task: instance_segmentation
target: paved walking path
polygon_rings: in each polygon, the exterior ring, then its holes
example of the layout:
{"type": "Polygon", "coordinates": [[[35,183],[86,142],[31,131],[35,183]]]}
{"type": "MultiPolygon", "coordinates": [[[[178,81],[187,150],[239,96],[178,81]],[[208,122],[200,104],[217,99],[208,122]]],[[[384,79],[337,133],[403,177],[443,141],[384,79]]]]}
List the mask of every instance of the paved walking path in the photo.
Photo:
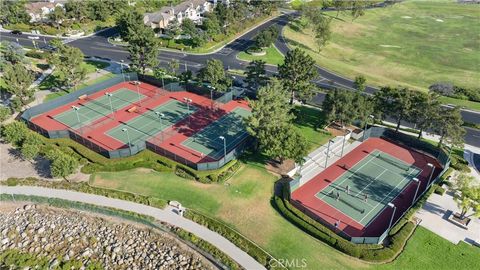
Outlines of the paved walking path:
{"type": "Polygon", "coordinates": [[[262,265],[255,260],[246,253],[225,238],[213,231],[192,221],[182,217],[172,212],[171,208],[161,209],[137,203],[90,194],[60,189],[54,189],[30,186],[13,186],[15,187],[0,186],[0,193],[7,194],[14,194],[31,195],[55,198],[86,203],[101,206],[115,208],[153,217],[158,220],[174,225],[192,233],[215,246],[233,259],[246,269],[265,269],[262,265]]]}

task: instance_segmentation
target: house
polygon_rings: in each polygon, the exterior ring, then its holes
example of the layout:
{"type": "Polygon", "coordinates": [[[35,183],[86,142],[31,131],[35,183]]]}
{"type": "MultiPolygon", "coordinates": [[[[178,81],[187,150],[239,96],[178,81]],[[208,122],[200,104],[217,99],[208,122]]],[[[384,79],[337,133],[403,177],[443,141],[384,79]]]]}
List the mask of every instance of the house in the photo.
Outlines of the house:
{"type": "Polygon", "coordinates": [[[30,16],[30,22],[39,22],[43,21],[47,19],[49,14],[55,9],[55,7],[59,6],[63,8],[64,4],[60,3],[65,1],[57,1],[51,0],[47,2],[29,2],[25,4],[25,7],[26,11],[30,16]]]}
{"type": "Polygon", "coordinates": [[[160,10],[160,11],[152,13],[146,13],[144,16],[144,24],[154,29],[158,28],[163,29],[167,28],[171,22],[177,20],[180,24],[184,18],[187,18],[198,24],[202,23],[203,16],[201,15],[212,10],[213,6],[211,2],[204,0],[187,0],[175,6],[165,7],[160,10]]]}

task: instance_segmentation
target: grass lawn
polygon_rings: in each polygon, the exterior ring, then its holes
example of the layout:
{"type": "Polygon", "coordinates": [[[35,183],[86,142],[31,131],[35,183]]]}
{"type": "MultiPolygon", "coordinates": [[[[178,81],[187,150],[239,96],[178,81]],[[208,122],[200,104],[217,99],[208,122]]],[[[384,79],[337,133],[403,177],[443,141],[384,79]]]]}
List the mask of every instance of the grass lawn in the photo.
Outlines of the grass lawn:
{"type": "Polygon", "coordinates": [[[300,106],[296,106],[294,113],[296,117],[294,122],[295,126],[300,133],[305,136],[309,144],[309,152],[310,152],[324,144],[332,137],[330,134],[317,129],[322,127],[325,123],[325,116],[322,111],[318,109],[310,107],[300,106]]]}
{"type": "Polygon", "coordinates": [[[284,60],[284,56],[278,51],[278,49],[273,45],[266,49],[266,54],[262,56],[256,56],[244,51],[237,54],[237,58],[241,60],[250,61],[248,62],[255,60],[263,60],[268,64],[275,65],[279,65],[283,64],[284,60]]]}
{"type": "Polygon", "coordinates": [[[480,256],[480,248],[461,242],[457,246],[424,228],[419,226],[410,240],[402,254],[392,263],[388,264],[375,266],[376,269],[420,269],[425,270],[430,269],[434,270],[439,269],[477,269],[480,256]]]}
{"type": "Polygon", "coordinates": [[[284,29],[284,34],[291,47],[298,47],[303,49],[315,59],[318,64],[338,73],[352,78],[361,74],[367,77],[367,82],[379,86],[390,85],[394,86],[401,85],[426,91],[428,86],[436,82],[443,82],[447,81],[463,87],[478,87],[480,70],[480,40],[477,35],[480,31],[480,6],[459,4],[454,1],[445,1],[406,1],[387,8],[366,10],[365,15],[352,22],[351,17],[347,16],[340,16],[345,21],[337,20],[332,21],[332,37],[328,45],[319,52],[310,29],[302,29],[297,22],[284,29]]]}
{"type": "MultiPolygon", "coordinates": [[[[111,73],[109,73],[92,80],[88,81],[81,84],[77,86],[76,90],[104,81],[109,79],[115,77],[115,75],[111,73]]],[[[75,90],[72,88],[67,91],[63,91],[55,92],[48,94],[42,102],[46,102],[55,99],[59,97],[73,92],[75,90]]],[[[42,85],[44,81],[50,81],[46,83],[50,84],[54,82],[51,81],[54,80],[54,76],[48,76],[42,83],[42,85]]],[[[38,87],[42,90],[45,90],[40,87],[38,87]]]]}
{"type": "Polygon", "coordinates": [[[85,60],[83,64],[81,65],[87,70],[87,74],[90,73],[96,72],[96,69],[102,69],[106,68],[111,65],[110,64],[105,62],[92,60],[85,60]]]}
{"type": "Polygon", "coordinates": [[[480,111],[480,102],[476,102],[467,100],[458,99],[450,97],[442,96],[439,99],[442,103],[447,104],[452,104],[454,105],[463,107],[468,109],[480,111]]]}
{"type": "Polygon", "coordinates": [[[91,178],[92,185],[129,191],[172,200],[177,200],[188,207],[201,211],[221,219],[232,226],[264,248],[278,258],[302,261],[300,260],[305,259],[309,269],[332,269],[336,268],[349,269],[363,269],[367,264],[351,258],[344,255],[309,236],[291,224],[278,214],[269,203],[273,190],[273,184],[279,177],[266,171],[263,165],[252,161],[246,161],[245,165],[228,181],[229,185],[217,184],[203,184],[178,177],[172,173],[160,173],[139,169],[131,171],[98,173],[91,178]]]}

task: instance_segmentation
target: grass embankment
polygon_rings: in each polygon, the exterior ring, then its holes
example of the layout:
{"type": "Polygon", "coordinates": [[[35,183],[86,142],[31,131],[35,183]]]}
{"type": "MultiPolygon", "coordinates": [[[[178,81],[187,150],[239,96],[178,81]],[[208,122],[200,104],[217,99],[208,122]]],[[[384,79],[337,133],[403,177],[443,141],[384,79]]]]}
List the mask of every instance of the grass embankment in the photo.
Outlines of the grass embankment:
{"type": "Polygon", "coordinates": [[[455,106],[460,106],[460,107],[472,110],[480,111],[480,102],[476,102],[467,100],[458,99],[450,97],[445,96],[441,96],[439,99],[442,103],[447,104],[451,104],[455,106]]]}
{"type": "Polygon", "coordinates": [[[241,60],[248,61],[250,62],[256,60],[262,60],[271,65],[279,65],[283,64],[284,60],[284,56],[280,52],[274,45],[271,45],[271,46],[265,49],[266,54],[264,55],[257,55],[251,54],[248,50],[237,54],[237,58],[241,60]]]}
{"type": "MultiPolygon", "coordinates": [[[[303,29],[298,23],[294,23],[289,27],[285,27],[284,34],[290,46],[303,49],[314,58],[319,65],[345,76],[352,78],[361,74],[367,77],[367,83],[379,86],[390,85],[394,86],[401,85],[426,91],[428,86],[436,82],[448,81],[463,87],[477,87],[480,83],[478,76],[480,72],[480,42],[477,36],[480,31],[479,16],[480,8],[476,5],[465,5],[450,1],[410,1],[395,4],[391,7],[367,10],[364,16],[352,21],[349,15],[340,16],[341,20],[332,20],[332,38],[328,45],[319,52],[312,33],[311,29],[303,29]]],[[[331,12],[332,16],[337,12],[331,12]]]]}
{"type": "Polygon", "coordinates": [[[475,269],[480,255],[480,248],[461,242],[457,246],[424,228],[419,226],[411,238],[402,254],[394,261],[388,264],[374,266],[375,269],[431,269],[475,269]]]}

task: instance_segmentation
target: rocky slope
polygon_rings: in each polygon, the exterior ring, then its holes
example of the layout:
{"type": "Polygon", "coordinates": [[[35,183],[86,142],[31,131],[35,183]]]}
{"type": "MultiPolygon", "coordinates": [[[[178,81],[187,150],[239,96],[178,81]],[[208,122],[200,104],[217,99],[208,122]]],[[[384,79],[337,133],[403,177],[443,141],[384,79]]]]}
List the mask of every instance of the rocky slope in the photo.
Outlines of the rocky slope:
{"type": "Polygon", "coordinates": [[[58,209],[45,206],[27,205],[20,207],[8,207],[4,204],[0,209],[0,252],[9,249],[14,249],[50,258],[50,268],[59,265],[61,261],[76,260],[81,261],[85,267],[92,263],[98,263],[106,269],[211,269],[215,267],[197,253],[165,233],[134,224],[120,222],[120,220],[73,210],[58,209]]]}

